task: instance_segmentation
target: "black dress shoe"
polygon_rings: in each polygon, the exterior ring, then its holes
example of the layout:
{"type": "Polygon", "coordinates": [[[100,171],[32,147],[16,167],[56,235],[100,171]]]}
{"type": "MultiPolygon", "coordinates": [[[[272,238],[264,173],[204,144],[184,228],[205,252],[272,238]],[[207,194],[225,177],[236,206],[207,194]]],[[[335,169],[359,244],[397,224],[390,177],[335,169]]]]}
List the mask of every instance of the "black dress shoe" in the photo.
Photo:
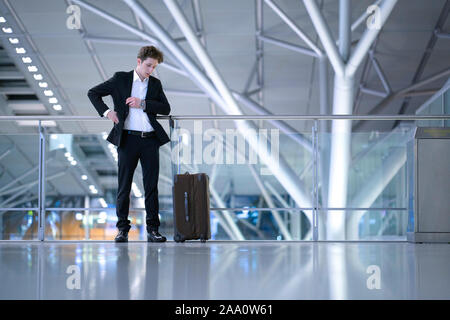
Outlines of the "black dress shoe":
{"type": "Polygon", "coordinates": [[[165,242],[167,240],[166,237],[162,236],[158,231],[150,231],[152,232],[148,233],[147,240],[149,242],[165,242]]]}
{"type": "Polygon", "coordinates": [[[128,242],[128,232],[123,231],[119,231],[118,235],[115,238],[115,242],[128,242]]]}

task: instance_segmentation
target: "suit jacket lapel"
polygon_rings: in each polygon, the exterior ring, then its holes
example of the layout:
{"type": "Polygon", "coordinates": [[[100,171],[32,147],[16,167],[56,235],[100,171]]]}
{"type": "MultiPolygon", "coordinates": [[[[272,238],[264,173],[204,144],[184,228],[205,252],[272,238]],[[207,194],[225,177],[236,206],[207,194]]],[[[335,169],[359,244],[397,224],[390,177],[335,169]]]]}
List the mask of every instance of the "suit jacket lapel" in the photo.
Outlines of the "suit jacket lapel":
{"type": "Polygon", "coordinates": [[[155,83],[154,80],[154,78],[150,76],[148,81],[148,85],[145,99],[147,100],[150,99],[150,95],[153,91],[154,89],[153,87],[155,83]]]}
{"type": "Polygon", "coordinates": [[[127,96],[126,97],[126,98],[131,97],[132,88],[133,78],[133,74],[134,70],[133,70],[129,72],[128,75],[126,83],[126,91],[125,91],[127,96]]]}

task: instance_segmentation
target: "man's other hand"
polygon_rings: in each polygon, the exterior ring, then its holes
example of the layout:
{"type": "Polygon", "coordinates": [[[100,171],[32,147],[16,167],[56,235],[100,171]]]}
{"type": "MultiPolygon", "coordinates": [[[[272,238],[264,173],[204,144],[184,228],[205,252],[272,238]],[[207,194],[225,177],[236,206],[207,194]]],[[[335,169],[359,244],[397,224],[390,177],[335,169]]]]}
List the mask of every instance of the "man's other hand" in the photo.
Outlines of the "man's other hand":
{"type": "Polygon", "coordinates": [[[107,117],[116,124],[120,123],[119,122],[119,118],[118,120],[117,114],[114,110],[110,110],[112,111],[108,112],[107,117]]]}
{"type": "Polygon", "coordinates": [[[136,97],[128,97],[126,100],[126,104],[130,105],[129,106],[129,107],[136,108],[140,108],[141,99],[140,99],[136,97]]]}

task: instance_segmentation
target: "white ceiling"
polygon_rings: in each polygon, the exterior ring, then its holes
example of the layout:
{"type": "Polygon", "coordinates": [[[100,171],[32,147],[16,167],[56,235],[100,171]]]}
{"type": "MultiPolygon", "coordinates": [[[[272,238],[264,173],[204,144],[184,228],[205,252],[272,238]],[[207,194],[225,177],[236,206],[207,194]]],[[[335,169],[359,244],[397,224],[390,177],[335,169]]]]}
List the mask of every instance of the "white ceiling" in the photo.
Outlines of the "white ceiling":
{"type": "MultiPolygon", "coordinates": [[[[66,2],[55,0],[15,0],[10,2],[34,42],[61,84],[75,108],[74,113],[80,115],[96,115],[86,95],[88,89],[103,80],[100,76],[78,30],[69,30],[66,26],[66,2]]],[[[255,0],[235,1],[207,0],[200,3],[208,52],[230,88],[239,91],[243,89],[255,60],[255,0]]],[[[445,0],[400,0],[383,28],[376,50],[376,56],[394,90],[409,85],[444,4],[445,0]]],[[[312,58],[266,43],[264,47],[264,106],[274,114],[319,114],[317,74],[311,84],[312,58]],[[309,90],[313,91],[309,102],[309,90]]],[[[99,43],[93,43],[94,47],[108,76],[119,70],[130,70],[135,66],[138,47],[99,43]]],[[[133,35],[81,7],[81,18],[84,29],[89,35],[138,39],[133,35]]],[[[271,36],[304,46],[302,42],[281,20],[270,8],[264,5],[264,32],[271,36]]],[[[276,3],[314,40],[318,39],[301,0],[277,0],[276,3]]],[[[198,98],[175,96],[168,94],[172,107],[172,114],[210,114],[207,98],[198,98]]],[[[183,36],[161,1],[140,1],[154,17],[176,37],[183,36]]],[[[424,77],[440,70],[449,65],[450,41],[440,39],[425,70],[424,77]]],[[[96,0],[88,2],[131,24],[137,25],[130,10],[121,0],[96,0]]],[[[158,74],[165,89],[199,90],[192,81],[159,66],[158,74]]],[[[323,4],[324,15],[336,39],[338,27],[338,0],[326,0],[323,4]]],[[[352,3],[352,20],[358,18],[372,1],[354,1],[352,3]]],[[[366,113],[380,98],[364,95],[359,112],[366,113]]],[[[381,90],[381,84],[373,70],[369,74],[368,87],[381,90]]],[[[193,21],[191,1],[179,1],[189,19],[193,21]]],[[[413,98],[409,111],[413,111],[425,98],[413,98]]],[[[401,101],[399,99],[385,113],[396,113],[401,101]]],[[[353,33],[352,39],[358,39],[363,29],[363,25],[353,33]]],[[[333,73],[330,66],[330,84],[333,79],[333,73]]],[[[183,43],[191,57],[193,52],[183,43]]],[[[355,77],[359,83],[360,74],[355,77]]]]}

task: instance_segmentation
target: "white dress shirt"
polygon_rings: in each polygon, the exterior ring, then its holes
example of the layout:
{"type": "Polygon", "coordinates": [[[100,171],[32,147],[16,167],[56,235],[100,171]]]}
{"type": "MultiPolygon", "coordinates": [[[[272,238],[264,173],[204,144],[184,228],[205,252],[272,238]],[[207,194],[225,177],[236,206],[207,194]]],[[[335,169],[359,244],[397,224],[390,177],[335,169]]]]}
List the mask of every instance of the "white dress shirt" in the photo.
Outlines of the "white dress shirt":
{"type": "MultiPolygon", "coordinates": [[[[133,108],[129,107],[129,112],[124,124],[124,129],[129,130],[141,131],[146,132],[155,131],[151,125],[148,117],[144,110],[140,108],[133,108]]],[[[136,97],[142,100],[145,100],[146,95],[148,87],[148,82],[149,78],[145,78],[144,81],[141,81],[135,69],[133,75],[133,81],[132,86],[131,97],[136,97]]],[[[108,110],[103,114],[106,116],[110,110],[108,110]]]]}

